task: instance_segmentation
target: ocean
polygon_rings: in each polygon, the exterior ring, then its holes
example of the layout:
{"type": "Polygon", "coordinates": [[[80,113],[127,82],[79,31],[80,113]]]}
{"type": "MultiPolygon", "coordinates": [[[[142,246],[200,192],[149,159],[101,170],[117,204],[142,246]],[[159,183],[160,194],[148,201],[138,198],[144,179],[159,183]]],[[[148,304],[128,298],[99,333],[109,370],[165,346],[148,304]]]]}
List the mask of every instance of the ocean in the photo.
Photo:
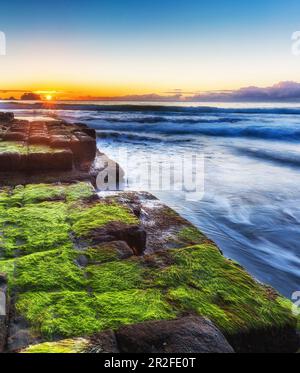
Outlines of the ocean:
{"type": "Polygon", "coordinates": [[[164,202],[201,229],[210,238],[216,242],[226,257],[237,261],[261,282],[271,285],[288,298],[296,291],[300,291],[300,104],[278,103],[259,104],[253,103],[180,103],[158,102],[153,103],[139,102],[60,102],[48,104],[48,109],[42,108],[39,103],[13,104],[0,102],[0,111],[14,111],[17,118],[62,118],[68,121],[82,122],[97,130],[97,141],[99,149],[126,169],[127,183],[125,187],[132,190],[149,190],[164,202]],[[200,199],[187,199],[181,175],[176,175],[176,165],[180,165],[183,157],[201,155],[204,160],[203,184],[204,192],[200,199]],[[171,187],[163,190],[154,190],[149,183],[149,155],[154,163],[153,168],[166,166],[169,159],[175,168],[171,187]]]}

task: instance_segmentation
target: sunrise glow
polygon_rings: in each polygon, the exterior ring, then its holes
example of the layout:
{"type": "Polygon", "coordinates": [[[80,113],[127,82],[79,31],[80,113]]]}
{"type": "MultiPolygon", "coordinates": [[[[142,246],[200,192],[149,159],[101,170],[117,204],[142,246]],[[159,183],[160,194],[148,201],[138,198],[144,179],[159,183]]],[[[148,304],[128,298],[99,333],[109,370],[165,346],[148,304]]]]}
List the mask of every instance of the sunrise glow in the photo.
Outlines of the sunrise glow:
{"type": "Polygon", "coordinates": [[[1,89],[14,92],[2,93],[2,97],[20,97],[23,91],[48,91],[55,87],[59,92],[54,99],[74,99],[156,94],[165,97],[180,91],[185,97],[203,91],[228,90],[255,85],[260,87],[269,86],[280,81],[295,81],[299,76],[299,60],[291,52],[291,36],[299,27],[298,1],[291,1],[288,6],[283,2],[274,6],[270,1],[239,4],[235,2],[220,2],[217,11],[214,4],[195,1],[177,1],[175,6],[171,0],[139,3],[133,0],[129,2],[117,1],[113,5],[108,2],[93,2],[84,8],[79,5],[74,5],[71,12],[67,3],[54,1],[50,5],[44,4],[39,11],[30,1],[26,6],[28,17],[25,24],[36,24],[24,33],[24,24],[16,17],[12,5],[4,4],[0,16],[1,28],[8,31],[7,55],[1,58],[1,89]],[[39,27],[42,32],[36,33],[35,27],[39,27]],[[259,6],[259,12],[254,11],[259,6]]]}

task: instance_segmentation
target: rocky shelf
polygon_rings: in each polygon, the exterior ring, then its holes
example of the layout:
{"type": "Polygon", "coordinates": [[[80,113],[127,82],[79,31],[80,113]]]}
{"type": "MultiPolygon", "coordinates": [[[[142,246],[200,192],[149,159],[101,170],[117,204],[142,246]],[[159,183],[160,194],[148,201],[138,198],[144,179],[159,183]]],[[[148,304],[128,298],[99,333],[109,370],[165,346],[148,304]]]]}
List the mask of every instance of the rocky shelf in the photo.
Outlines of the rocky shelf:
{"type": "MultiPolygon", "coordinates": [[[[52,171],[52,183],[45,182],[44,171],[35,175],[34,182],[28,182],[28,168],[22,170],[23,184],[1,182],[0,197],[0,294],[5,301],[6,315],[0,316],[0,351],[39,353],[44,352],[220,352],[294,352],[298,349],[297,320],[292,314],[290,302],[272,289],[257,282],[236,262],[226,259],[215,244],[187,221],[150,194],[142,192],[97,193],[93,185],[95,165],[91,158],[89,168],[81,172],[69,143],[60,150],[68,148],[73,155],[72,170],[67,181],[58,169],[52,171]],[[80,182],[73,178],[81,174],[80,182]],[[72,173],[77,166],[78,173],[72,173]]],[[[57,122],[40,124],[43,129],[55,128],[55,132],[73,133],[78,126],[57,122]]],[[[28,158],[29,139],[25,146],[24,138],[17,141],[22,153],[23,145],[28,158]]],[[[15,121],[5,119],[2,126],[12,131],[15,121]]],[[[4,138],[0,144],[12,142],[15,149],[15,139],[4,138]]],[[[31,134],[32,123],[22,122],[31,134]]],[[[57,148],[50,144],[48,153],[57,148]]]]}

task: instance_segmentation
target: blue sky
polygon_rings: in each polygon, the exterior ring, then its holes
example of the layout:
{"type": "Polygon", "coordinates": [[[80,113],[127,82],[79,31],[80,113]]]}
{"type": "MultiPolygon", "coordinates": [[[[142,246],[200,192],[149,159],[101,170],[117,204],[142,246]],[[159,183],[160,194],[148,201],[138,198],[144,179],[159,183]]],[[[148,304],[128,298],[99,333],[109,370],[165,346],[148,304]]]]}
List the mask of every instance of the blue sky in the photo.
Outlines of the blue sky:
{"type": "Polygon", "coordinates": [[[29,87],[36,89],[68,89],[84,93],[119,94],[162,92],[177,88],[186,91],[232,89],[253,84],[263,86],[285,80],[300,80],[300,59],[291,54],[291,34],[300,28],[300,2],[295,0],[264,0],[244,1],[230,0],[216,1],[182,0],[134,0],[46,1],[19,1],[1,3],[0,30],[5,32],[7,37],[7,56],[0,59],[0,66],[4,88],[29,87]]]}

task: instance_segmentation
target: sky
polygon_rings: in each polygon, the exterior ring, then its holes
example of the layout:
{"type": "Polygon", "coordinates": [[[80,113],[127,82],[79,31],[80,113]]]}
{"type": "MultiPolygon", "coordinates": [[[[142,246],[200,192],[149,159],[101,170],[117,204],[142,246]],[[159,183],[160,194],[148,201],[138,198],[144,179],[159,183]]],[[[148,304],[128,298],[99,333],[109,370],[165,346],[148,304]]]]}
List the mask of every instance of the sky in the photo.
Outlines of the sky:
{"type": "MultiPolygon", "coordinates": [[[[176,97],[180,95],[198,97],[205,91],[233,91],[247,86],[270,87],[279,82],[300,82],[300,56],[292,55],[292,34],[300,28],[300,0],[254,0],[250,1],[226,0],[221,1],[179,0],[83,0],[22,1],[16,0],[12,2],[2,2],[0,8],[0,30],[6,34],[6,56],[0,56],[0,90],[33,91],[54,91],[53,95],[59,98],[73,98],[135,96],[147,96],[153,94],[168,97],[176,97]]],[[[3,91],[0,96],[7,95],[3,91]]]]}

